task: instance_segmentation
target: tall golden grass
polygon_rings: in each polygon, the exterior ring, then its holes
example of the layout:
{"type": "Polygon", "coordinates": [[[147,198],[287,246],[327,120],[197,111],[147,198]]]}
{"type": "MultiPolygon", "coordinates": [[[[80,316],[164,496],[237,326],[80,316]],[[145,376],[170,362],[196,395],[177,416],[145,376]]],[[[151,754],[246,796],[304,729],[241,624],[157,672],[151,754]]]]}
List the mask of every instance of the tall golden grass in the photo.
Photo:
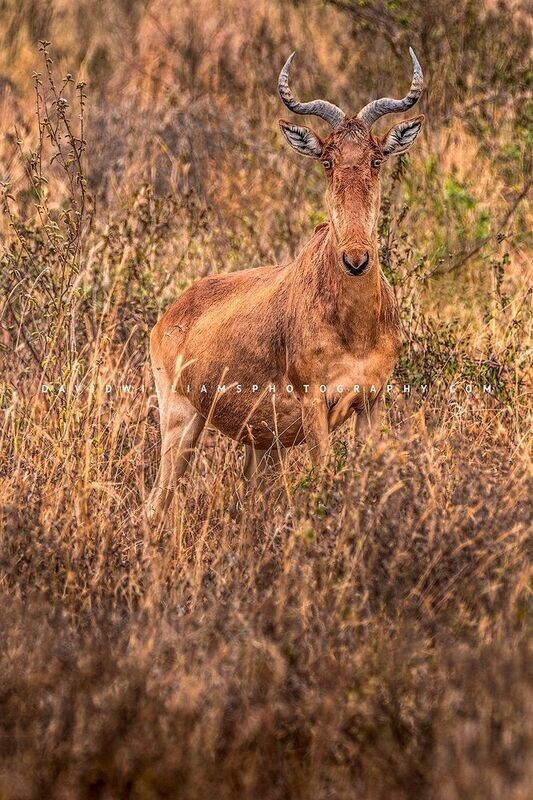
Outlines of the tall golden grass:
{"type": "Polygon", "coordinates": [[[531,417],[527,391],[530,296],[528,62],[531,41],[527,9],[517,2],[310,2],[219,0],[80,3],[5,0],[0,6],[0,179],[2,183],[0,341],[2,368],[0,604],[0,799],[59,798],[336,799],[526,800],[533,784],[530,565],[531,417]],[[241,448],[212,431],[206,431],[162,533],[149,529],[141,510],[156,473],[159,443],[156,405],[147,357],[148,332],[162,310],[199,276],[288,260],[323,215],[321,173],[286,150],[278,132],[277,73],[288,52],[298,50],[293,79],[301,97],[326,96],[354,112],[373,95],[403,92],[409,81],[408,43],[416,48],[427,76],[425,135],[409,157],[387,168],[383,189],[380,256],[400,303],[405,342],[381,434],[360,447],[349,424],[332,438],[330,466],[316,475],[300,448],[288,454],[278,480],[244,491],[241,448]]]}

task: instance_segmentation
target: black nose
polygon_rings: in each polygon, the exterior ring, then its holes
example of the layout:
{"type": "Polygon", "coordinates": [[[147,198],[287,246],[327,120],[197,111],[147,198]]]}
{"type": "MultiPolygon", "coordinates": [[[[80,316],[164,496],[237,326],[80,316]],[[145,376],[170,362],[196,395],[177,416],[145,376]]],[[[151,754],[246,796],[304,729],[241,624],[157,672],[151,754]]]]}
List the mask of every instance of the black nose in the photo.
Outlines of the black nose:
{"type": "Polygon", "coordinates": [[[342,256],[342,260],[345,267],[350,274],[354,276],[358,276],[362,274],[366,269],[369,263],[369,253],[367,250],[362,257],[355,263],[351,260],[346,252],[343,252],[342,256]]]}

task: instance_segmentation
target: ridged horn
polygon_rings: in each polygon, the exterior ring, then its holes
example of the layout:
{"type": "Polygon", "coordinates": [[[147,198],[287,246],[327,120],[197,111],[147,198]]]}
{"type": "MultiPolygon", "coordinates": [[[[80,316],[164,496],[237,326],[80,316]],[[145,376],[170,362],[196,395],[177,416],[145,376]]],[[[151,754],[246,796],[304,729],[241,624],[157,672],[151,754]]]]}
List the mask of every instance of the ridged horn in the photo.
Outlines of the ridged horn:
{"type": "Polygon", "coordinates": [[[278,88],[280,96],[285,105],[292,111],[297,114],[318,116],[328,122],[333,128],[337,128],[343,121],[345,117],[344,112],[337,106],[327,101],[319,99],[310,102],[300,103],[293,95],[289,87],[289,70],[296,52],[293,52],[288,58],[280,73],[278,81],[278,88]]]}
{"type": "Polygon", "coordinates": [[[394,113],[399,113],[407,110],[417,103],[421,95],[423,87],[423,73],[419,62],[412,48],[410,46],[409,49],[413,65],[413,74],[412,81],[409,93],[403,99],[399,100],[388,98],[383,98],[370,102],[358,113],[357,118],[364,122],[370,127],[381,117],[387,114],[394,113]]]}

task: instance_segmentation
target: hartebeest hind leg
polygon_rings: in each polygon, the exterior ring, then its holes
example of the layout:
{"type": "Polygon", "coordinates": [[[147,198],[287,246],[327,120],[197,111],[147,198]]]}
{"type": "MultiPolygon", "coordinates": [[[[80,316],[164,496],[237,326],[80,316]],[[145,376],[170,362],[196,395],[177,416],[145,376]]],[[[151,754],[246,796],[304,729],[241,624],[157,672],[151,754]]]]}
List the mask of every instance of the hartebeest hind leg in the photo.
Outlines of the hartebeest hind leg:
{"type": "Polygon", "coordinates": [[[150,521],[156,524],[160,522],[169,507],[177,484],[189,465],[197,440],[201,433],[205,424],[205,419],[199,415],[192,405],[186,398],[173,395],[169,403],[160,403],[161,412],[161,460],[158,476],[147,503],[147,515],[150,521]]]}

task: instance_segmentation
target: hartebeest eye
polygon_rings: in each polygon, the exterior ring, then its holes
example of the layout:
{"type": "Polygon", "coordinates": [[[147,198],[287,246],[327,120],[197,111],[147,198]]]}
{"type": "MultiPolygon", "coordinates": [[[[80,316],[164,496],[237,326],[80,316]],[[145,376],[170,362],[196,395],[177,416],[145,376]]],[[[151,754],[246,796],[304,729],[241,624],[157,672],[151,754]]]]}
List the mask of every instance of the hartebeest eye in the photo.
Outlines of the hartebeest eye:
{"type": "Polygon", "coordinates": [[[373,158],[371,161],[371,167],[375,169],[380,168],[378,167],[382,165],[383,159],[379,158],[373,158]]]}
{"type": "Polygon", "coordinates": [[[332,161],[328,159],[325,159],[321,161],[325,169],[328,170],[332,168],[332,161]]]}

